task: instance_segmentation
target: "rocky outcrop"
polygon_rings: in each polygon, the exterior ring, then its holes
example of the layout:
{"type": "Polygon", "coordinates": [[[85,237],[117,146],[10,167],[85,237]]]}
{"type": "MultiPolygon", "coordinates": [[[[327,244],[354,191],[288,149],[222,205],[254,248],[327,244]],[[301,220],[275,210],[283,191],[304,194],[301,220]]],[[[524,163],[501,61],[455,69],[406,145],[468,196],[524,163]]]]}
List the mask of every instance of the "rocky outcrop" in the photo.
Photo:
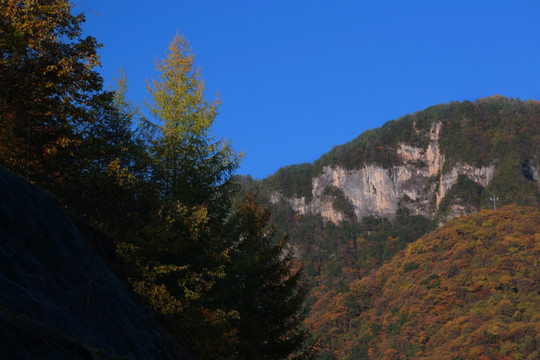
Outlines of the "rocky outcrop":
{"type": "Polygon", "coordinates": [[[7,171],[0,168],[0,359],[107,359],[119,357],[133,359],[185,359],[190,358],[179,353],[172,355],[161,337],[153,328],[146,313],[131,297],[124,283],[117,278],[99,255],[98,249],[85,238],[52,196],[7,171]]]}
{"type": "MultiPolygon", "coordinates": [[[[384,217],[393,217],[400,207],[406,207],[412,215],[434,216],[442,200],[448,192],[456,183],[459,175],[464,175],[484,187],[488,185],[494,175],[495,165],[477,168],[467,164],[456,163],[449,171],[442,172],[445,158],[440,150],[439,141],[442,126],[440,122],[433,124],[428,135],[430,144],[425,148],[421,148],[402,143],[395,150],[402,163],[387,169],[375,164],[368,164],[360,169],[348,170],[338,166],[333,167],[329,166],[323,168],[322,173],[312,179],[312,196],[310,201],[306,201],[305,197],[284,199],[296,211],[302,214],[318,214],[335,223],[341,222],[344,218],[344,214],[333,206],[332,199],[324,196],[325,188],[336,187],[340,189],[352,206],[357,219],[370,215],[384,217]]],[[[283,197],[274,192],[271,201],[276,202],[283,197]]]]}

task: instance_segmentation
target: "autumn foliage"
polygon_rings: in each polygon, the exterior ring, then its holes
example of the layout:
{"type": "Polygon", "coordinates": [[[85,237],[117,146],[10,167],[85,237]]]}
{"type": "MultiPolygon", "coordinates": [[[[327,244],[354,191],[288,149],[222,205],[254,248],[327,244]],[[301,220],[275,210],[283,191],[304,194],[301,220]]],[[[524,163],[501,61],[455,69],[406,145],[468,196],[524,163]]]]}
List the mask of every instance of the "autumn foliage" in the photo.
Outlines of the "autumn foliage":
{"type": "Polygon", "coordinates": [[[511,205],[495,211],[485,210],[476,215],[456,219],[409,245],[392,259],[365,277],[356,279],[343,291],[328,292],[314,304],[309,322],[323,338],[324,347],[320,358],[340,359],[537,359],[540,353],[540,211],[534,208],[511,205]]]}
{"type": "Polygon", "coordinates": [[[80,143],[79,125],[90,121],[92,109],[98,105],[103,80],[95,70],[99,63],[97,52],[99,45],[94,37],[82,35],[81,25],[84,21],[84,15],[71,15],[71,3],[62,0],[32,1],[2,0],[0,4],[0,148],[0,164],[25,174],[35,181],[42,182],[46,178],[60,181],[64,175],[63,161],[80,143]]]}

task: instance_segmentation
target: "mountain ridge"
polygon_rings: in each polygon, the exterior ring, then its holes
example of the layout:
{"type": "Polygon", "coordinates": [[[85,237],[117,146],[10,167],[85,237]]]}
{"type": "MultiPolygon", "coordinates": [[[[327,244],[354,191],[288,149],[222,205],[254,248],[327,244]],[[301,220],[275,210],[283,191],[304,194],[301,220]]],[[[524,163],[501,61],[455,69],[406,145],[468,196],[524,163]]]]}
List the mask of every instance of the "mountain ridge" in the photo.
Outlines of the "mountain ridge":
{"type": "MultiPolygon", "coordinates": [[[[357,335],[367,329],[355,319],[368,307],[350,294],[358,281],[370,276],[413,243],[446,223],[506,205],[540,208],[540,186],[538,174],[540,167],[540,102],[494,96],[479,100],[436,105],[389,122],[379,128],[366,131],[350,142],[335,147],[315,162],[288,166],[263,180],[254,181],[248,177],[239,179],[244,190],[259,189],[263,201],[270,204],[274,224],[280,232],[289,235],[292,250],[303,264],[309,286],[307,323],[313,331],[313,340],[321,345],[318,359],[328,360],[368,358],[401,359],[414,358],[424,345],[420,339],[413,349],[401,349],[392,355],[392,344],[399,340],[395,337],[379,349],[374,346],[378,329],[364,339],[357,335]]],[[[410,262],[395,270],[407,273],[422,268],[422,264],[410,262]]],[[[469,349],[470,353],[453,358],[479,358],[481,351],[469,349]]],[[[372,302],[385,302],[384,296],[370,298],[372,302]]],[[[395,316],[394,309],[386,309],[386,313],[395,316]]],[[[392,333],[401,331],[401,327],[393,327],[392,333]]],[[[471,259],[482,255],[472,253],[471,259]]],[[[492,356],[492,350],[483,356],[492,356]]]]}
{"type": "Polygon", "coordinates": [[[366,131],[350,142],[335,147],[312,164],[294,165],[280,169],[273,175],[260,181],[269,202],[275,204],[282,201],[299,214],[321,214],[325,219],[338,223],[347,219],[346,212],[335,208],[336,196],[327,196],[326,189],[336,188],[343,193],[340,200],[344,200],[353,210],[356,220],[366,216],[392,217],[401,208],[406,208],[411,214],[437,218],[442,222],[459,215],[473,213],[490,205],[489,197],[498,197],[501,205],[516,200],[522,204],[536,205],[540,203],[540,190],[538,170],[540,166],[540,103],[532,100],[524,101],[495,96],[471,102],[454,102],[434,106],[386,123],[382,127],[366,131]],[[465,199],[458,203],[447,200],[444,214],[439,211],[445,197],[457,183],[461,175],[481,186],[480,199],[474,199],[478,204],[472,204],[465,199]],[[516,186],[508,185],[510,177],[516,186]]]}

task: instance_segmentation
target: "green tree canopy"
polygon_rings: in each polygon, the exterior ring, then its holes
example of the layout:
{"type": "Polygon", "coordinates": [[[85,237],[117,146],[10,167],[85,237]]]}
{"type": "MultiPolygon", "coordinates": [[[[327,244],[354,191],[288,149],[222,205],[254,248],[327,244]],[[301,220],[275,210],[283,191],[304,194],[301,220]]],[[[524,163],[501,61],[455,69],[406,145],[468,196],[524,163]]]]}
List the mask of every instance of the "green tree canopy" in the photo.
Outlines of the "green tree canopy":
{"type": "Polygon", "coordinates": [[[139,233],[135,248],[126,245],[123,250],[136,264],[139,274],[133,287],[150,305],[165,323],[167,328],[201,355],[208,354],[219,357],[231,353],[236,335],[230,322],[238,315],[230,305],[219,300],[220,295],[216,293],[216,285],[226,277],[224,270],[230,260],[228,255],[231,239],[226,230],[232,204],[231,200],[234,189],[232,176],[239,163],[239,156],[226,141],[214,139],[210,134],[211,127],[217,114],[218,100],[210,102],[204,99],[204,83],[200,77],[200,71],[194,67],[194,59],[187,41],[183,37],[176,35],[171,43],[164,59],[156,61],[159,78],[149,82],[148,88],[152,101],[148,106],[156,121],[145,120],[145,127],[150,129],[148,148],[150,163],[150,181],[160,201],[158,208],[150,214],[151,220],[139,233]]]}
{"type": "Polygon", "coordinates": [[[279,241],[275,242],[275,229],[268,224],[270,211],[255,202],[255,194],[247,194],[242,202],[238,203],[233,222],[236,228],[237,240],[230,252],[231,266],[228,276],[227,287],[239,313],[238,330],[239,341],[237,347],[240,359],[284,359],[301,346],[306,338],[306,332],[303,328],[303,315],[302,310],[306,290],[300,285],[301,267],[294,260],[288,248],[287,237],[282,237],[279,241]]]}
{"type": "Polygon", "coordinates": [[[208,101],[204,99],[204,82],[200,76],[200,69],[195,67],[194,60],[189,43],[182,36],[176,35],[170,45],[166,58],[156,63],[160,75],[159,79],[149,82],[148,89],[153,102],[148,105],[152,115],[159,121],[154,127],[156,137],[151,149],[155,160],[154,173],[164,199],[171,201],[179,200],[187,204],[199,204],[211,199],[214,203],[218,197],[227,198],[231,191],[230,180],[239,164],[240,157],[225,140],[215,140],[210,134],[211,127],[218,112],[219,99],[208,101]]]}

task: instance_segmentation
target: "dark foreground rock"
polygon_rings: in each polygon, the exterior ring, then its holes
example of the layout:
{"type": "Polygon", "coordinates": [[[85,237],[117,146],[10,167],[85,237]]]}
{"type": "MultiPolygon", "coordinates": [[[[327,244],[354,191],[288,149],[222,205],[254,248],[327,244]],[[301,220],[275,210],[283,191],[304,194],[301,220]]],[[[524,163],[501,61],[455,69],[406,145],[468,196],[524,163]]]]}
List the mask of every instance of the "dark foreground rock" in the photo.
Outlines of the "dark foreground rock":
{"type": "Polygon", "coordinates": [[[186,354],[171,354],[165,342],[152,326],[145,312],[131,297],[125,286],[112,272],[95,248],[91,251],[87,240],[59,205],[54,197],[5,170],[0,168],[0,359],[190,359],[186,354]]]}

